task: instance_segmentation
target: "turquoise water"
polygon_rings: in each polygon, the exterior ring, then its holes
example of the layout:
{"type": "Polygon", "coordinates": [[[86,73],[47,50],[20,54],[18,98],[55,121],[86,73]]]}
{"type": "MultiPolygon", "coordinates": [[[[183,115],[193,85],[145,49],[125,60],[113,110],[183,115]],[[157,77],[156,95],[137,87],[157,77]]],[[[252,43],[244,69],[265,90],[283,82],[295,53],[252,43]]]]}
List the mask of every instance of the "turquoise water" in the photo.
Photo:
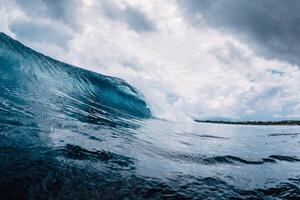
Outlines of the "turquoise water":
{"type": "Polygon", "coordinates": [[[253,199],[278,198],[291,199],[300,197],[300,126],[249,126],[171,122],[153,118],[149,109],[140,93],[122,80],[97,74],[59,62],[29,49],[3,34],[0,34],[0,188],[0,199],[209,199],[253,199]]]}

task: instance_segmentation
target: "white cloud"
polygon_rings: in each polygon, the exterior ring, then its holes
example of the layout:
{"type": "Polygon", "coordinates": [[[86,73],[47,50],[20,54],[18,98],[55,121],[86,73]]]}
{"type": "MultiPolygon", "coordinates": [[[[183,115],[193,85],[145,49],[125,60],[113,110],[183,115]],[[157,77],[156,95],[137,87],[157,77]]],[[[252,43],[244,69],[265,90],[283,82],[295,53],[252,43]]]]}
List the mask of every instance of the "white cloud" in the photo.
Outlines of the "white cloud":
{"type": "MultiPolygon", "coordinates": [[[[288,63],[278,60],[270,60],[257,56],[252,49],[232,36],[211,28],[205,27],[195,28],[185,21],[175,1],[164,1],[154,0],[144,1],[130,0],[107,1],[106,4],[119,5],[123,11],[129,8],[150,20],[155,29],[147,31],[132,28],[129,21],[119,20],[113,20],[107,16],[100,1],[84,0],[80,12],[80,18],[76,19],[81,28],[80,32],[72,32],[72,38],[68,41],[69,49],[65,50],[54,43],[47,47],[42,43],[26,43],[39,50],[61,60],[95,71],[123,78],[142,91],[156,116],[176,120],[184,120],[190,117],[197,118],[205,118],[218,117],[248,119],[274,119],[295,116],[299,110],[300,96],[298,92],[300,88],[300,73],[299,68],[288,63]]],[[[7,31],[8,21],[12,21],[15,15],[11,15],[1,22],[4,31],[7,31]]],[[[0,16],[5,15],[1,9],[0,16]]]]}

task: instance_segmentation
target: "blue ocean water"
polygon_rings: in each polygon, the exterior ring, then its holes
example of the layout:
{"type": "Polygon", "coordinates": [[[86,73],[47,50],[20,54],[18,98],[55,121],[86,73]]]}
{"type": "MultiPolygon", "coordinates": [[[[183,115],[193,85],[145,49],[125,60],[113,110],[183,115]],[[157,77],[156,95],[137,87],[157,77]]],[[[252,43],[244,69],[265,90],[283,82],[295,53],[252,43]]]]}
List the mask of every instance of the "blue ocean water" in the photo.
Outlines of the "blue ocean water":
{"type": "Polygon", "coordinates": [[[60,62],[38,53],[28,48],[4,34],[0,34],[0,188],[0,199],[268,199],[296,199],[300,197],[300,126],[251,126],[172,122],[153,118],[151,112],[140,93],[134,88],[120,79],[101,75],[60,62]]]}

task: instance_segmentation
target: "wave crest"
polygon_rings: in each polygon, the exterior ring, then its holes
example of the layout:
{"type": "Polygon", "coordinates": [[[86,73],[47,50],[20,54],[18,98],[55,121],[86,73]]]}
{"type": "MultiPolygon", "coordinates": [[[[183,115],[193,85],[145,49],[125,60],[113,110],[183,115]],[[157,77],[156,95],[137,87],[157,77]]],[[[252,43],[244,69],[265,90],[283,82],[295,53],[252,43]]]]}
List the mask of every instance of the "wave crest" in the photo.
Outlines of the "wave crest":
{"type": "Polygon", "coordinates": [[[63,63],[36,52],[9,37],[1,32],[0,37],[0,77],[1,81],[0,90],[0,111],[7,114],[13,112],[24,115],[29,117],[35,115],[46,117],[53,115],[56,117],[63,115],[83,121],[93,123],[109,123],[120,118],[146,118],[151,117],[151,112],[140,93],[136,89],[120,79],[102,75],[86,70],[63,63]]]}

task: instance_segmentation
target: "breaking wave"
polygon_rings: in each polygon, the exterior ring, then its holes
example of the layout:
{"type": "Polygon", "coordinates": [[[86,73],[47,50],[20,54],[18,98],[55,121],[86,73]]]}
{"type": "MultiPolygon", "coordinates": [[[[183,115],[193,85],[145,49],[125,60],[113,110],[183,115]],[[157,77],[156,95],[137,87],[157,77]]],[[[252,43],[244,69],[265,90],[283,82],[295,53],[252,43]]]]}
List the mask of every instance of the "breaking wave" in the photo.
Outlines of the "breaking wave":
{"type": "Polygon", "coordinates": [[[117,123],[120,117],[127,118],[133,117],[140,118],[147,118],[151,116],[150,110],[143,99],[142,95],[134,88],[120,79],[102,75],[60,62],[36,52],[26,47],[20,43],[10,38],[4,34],[0,34],[0,77],[1,81],[0,90],[0,115],[12,115],[16,116],[20,115],[28,117],[37,116],[64,116],[77,119],[83,121],[88,121],[92,123],[117,123]]]}
{"type": "Polygon", "coordinates": [[[153,118],[150,110],[143,97],[136,89],[120,79],[102,75],[63,63],[36,52],[5,35],[0,33],[0,195],[1,199],[255,199],[278,198],[294,199],[300,196],[299,149],[298,139],[299,127],[283,127],[232,126],[196,123],[181,123],[153,118]]]}

